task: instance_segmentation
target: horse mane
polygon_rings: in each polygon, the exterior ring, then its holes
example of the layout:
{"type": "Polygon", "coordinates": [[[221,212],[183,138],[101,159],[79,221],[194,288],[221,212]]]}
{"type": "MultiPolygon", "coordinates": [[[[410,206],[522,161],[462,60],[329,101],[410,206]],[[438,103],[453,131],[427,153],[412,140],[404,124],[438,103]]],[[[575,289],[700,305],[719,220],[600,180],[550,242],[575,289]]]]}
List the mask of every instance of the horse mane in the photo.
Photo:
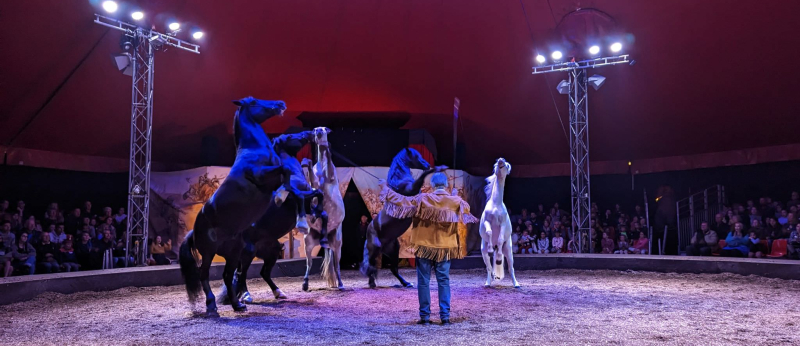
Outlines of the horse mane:
{"type": "Polygon", "coordinates": [[[486,186],[484,187],[484,191],[486,195],[487,199],[487,200],[491,198],[491,195],[495,186],[496,186],[497,178],[496,174],[492,174],[492,175],[485,179],[486,183],[486,186]]]}

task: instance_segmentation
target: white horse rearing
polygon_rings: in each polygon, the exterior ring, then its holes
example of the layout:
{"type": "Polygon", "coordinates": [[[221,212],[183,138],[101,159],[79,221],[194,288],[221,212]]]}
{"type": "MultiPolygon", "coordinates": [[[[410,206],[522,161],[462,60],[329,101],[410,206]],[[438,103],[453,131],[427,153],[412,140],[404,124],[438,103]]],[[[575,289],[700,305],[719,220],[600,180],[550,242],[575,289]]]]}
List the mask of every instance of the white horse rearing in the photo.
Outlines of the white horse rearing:
{"type": "Polygon", "coordinates": [[[480,220],[481,251],[487,271],[486,287],[490,286],[493,280],[502,280],[504,276],[503,257],[507,258],[509,271],[515,289],[520,287],[515,275],[513,264],[513,254],[511,240],[512,226],[507,209],[503,202],[505,180],[511,169],[511,165],[502,158],[498,158],[494,166],[493,175],[486,179],[487,184],[485,190],[487,197],[487,203],[480,220]],[[494,258],[489,258],[492,253],[494,258]]]}
{"type": "MultiPolygon", "coordinates": [[[[324,198],[323,205],[323,211],[328,215],[328,228],[327,232],[328,246],[322,266],[323,279],[327,281],[329,287],[342,289],[344,286],[341,280],[339,263],[341,258],[342,238],[341,225],[345,216],[345,212],[343,200],[339,187],[339,183],[335,168],[333,164],[327,138],[327,134],[332,131],[324,127],[318,127],[313,130],[314,140],[317,150],[317,162],[313,167],[313,173],[307,177],[313,189],[322,189],[324,198]]],[[[314,220],[312,216],[308,215],[311,231],[304,235],[304,240],[307,264],[307,269],[302,287],[304,291],[308,290],[309,275],[313,264],[312,251],[315,246],[319,245],[320,237],[321,220],[314,220]]]]}

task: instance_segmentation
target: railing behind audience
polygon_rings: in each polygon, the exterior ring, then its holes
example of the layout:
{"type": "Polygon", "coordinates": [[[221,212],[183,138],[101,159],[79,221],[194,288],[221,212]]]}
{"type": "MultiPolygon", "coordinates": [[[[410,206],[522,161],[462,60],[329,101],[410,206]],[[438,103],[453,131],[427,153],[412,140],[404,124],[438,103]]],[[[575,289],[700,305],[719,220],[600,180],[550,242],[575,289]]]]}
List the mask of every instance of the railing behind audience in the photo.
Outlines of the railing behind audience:
{"type": "Polygon", "coordinates": [[[700,228],[701,222],[714,222],[714,216],[721,211],[726,201],[725,190],[724,186],[720,185],[715,185],[676,202],[678,229],[678,238],[679,252],[682,252],[690,242],[695,230],[700,228]]]}

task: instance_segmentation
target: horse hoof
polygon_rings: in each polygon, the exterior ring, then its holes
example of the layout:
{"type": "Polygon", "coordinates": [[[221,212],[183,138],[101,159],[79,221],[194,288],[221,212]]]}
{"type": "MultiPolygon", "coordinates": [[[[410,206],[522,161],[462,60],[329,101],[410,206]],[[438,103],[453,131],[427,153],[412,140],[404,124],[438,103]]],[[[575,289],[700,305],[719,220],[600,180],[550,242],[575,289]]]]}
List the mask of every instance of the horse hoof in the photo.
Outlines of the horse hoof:
{"type": "Polygon", "coordinates": [[[304,282],[302,285],[302,290],[306,292],[309,291],[309,286],[307,282],[304,282]]]}
{"type": "Polygon", "coordinates": [[[279,289],[276,289],[278,290],[273,291],[273,294],[276,299],[285,299],[289,298],[279,289]]]}
{"type": "Polygon", "coordinates": [[[247,306],[245,305],[240,303],[239,305],[235,305],[233,306],[233,310],[237,312],[243,312],[247,311],[247,306]]]}
{"type": "Polygon", "coordinates": [[[513,286],[515,287],[513,288],[517,289],[520,289],[522,287],[518,284],[513,286]]]}
{"type": "Polygon", "coordinates": [[[206,313],[206,317],[211,318],[219,318],[220,316],[216,310],[212,310],[214,311],[207,311],[206,313]]]}
{"type": "Polygon", "coordinates": [[[244,294],[242,294],[241,301],[246,304],[250,304],[253,303],[253,299],[249,292],[244,292],[244,294]]]}
{"type": "Polygon", "coordinates": [[[405,288],[414,288],[414,285],[411,283],[410,282],[406,282],[404,285],[405,288]]]}
{"type": "Polygon", "coordinates": [[[338,290],[340,291],[344,291],[346,290],[344,286],[343,285],[339,285],[341,286],[338,286],[338,290]]]}

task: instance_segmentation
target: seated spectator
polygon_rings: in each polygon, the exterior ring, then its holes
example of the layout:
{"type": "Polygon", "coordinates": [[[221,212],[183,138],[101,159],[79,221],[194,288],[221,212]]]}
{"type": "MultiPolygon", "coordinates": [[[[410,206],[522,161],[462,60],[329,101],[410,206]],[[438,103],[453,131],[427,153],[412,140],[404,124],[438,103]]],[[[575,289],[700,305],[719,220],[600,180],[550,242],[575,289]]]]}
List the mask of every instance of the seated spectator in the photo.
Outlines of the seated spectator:
{"type": "Polygon", "coordinates": [[[87,233],[83,233],[81,237],[75,250],[76,255],[78,262],[77,262],[84,270],[91,269],[96,269],[95,265],[94,256],[95,251],[92,242],[92,237],[87,233]]]}
{"type": "Polygon", "coordinates": [[[109,207],[104,207],[103,210],[103,214],[99,216],[97,218],[100,223],[105,223],[107,219],[112,219],[112,223],[113,221],[112,209],[109,207]]]}
{"type": "Polygon", "coordinates": [[[705,234],[708,229],[708,225],[706,222],[702,222],[700,228],[695,231],[690,241],[690,243],[686,248],[686,254],[689,256],[699,256],[702,248],[710,249],[707,242],[705,240],[705,234]]]}
{"type": "Polygon", "coordinates": [[[112,235],[113,236],[118,239],[122,239],[123,235],[123,234],[118,233],[116,229],[112,224],[113,222],[113,218],[108,218],[102,223],[100,223],[100,228],[101,226],[104,230],[106,229],[110,230],[110,231],[112,235]]]}
{"type": "Polygon", "coordinates": [[[58,262],[59,246],[52,242],[49,232],[43,232],[42,235],[41,242],[36,248],[37,264],[40,273],[58,273],[60,266],[58,262]]]}
{"type": "Polygon", "coordinates": [[[79,239],[82,237],[82,234],[89,234],[90,238],[91,239],[92,239],[96,238],[96,234],[94,226],[93,228],[90,224],[83,224],[80,231],[76,237],[79,239]]]}
{"type": "Polygon", "coordinates": [[[539,254],[545,254],[549,253],[549,246],[550,248],[549,239],[545,232],[541,232],[537,241],[535,250],[539,254]]]}
{"type": "Polygon", "coordinates": [[[514,228],[513,232],[522,234],[522,231],[526,230],[526,227],[522,218],[517,218],[516,223],[514,226],[514,228]]]}
{"type": "Polygon", "coordinates": [[[520,253],[523,254],[527,253],[532,254],[534,250],[533,247],[534,239],[530,235],[528,231],[527,230],[523,232],[523,233],[519,240],[519,245],[520,253]]]}
{"type": "Polygon", "coordinates": [[[9,277],[13,272],[13,267],[11,263],[12,261],[12,251],[11,247],[4,242],[2,237],[0,237],[0,267],[2,267],[3,277],[9,277]]]}
{"type": "Polygon", "coordinates": [[[64,222],[64,217],[58,209],[58,204],[52,202],[44,217],[44,221],[46,225],[62,223],[64,222]]]}
{"type": "Polygon", "coordinates": [[[726,257],[747,257],[749,253],[749,248],[747,245],[748,240],[744,237],[742,232],[744,227],[741,222],[734,223],[734,231],[730,232],[726,239],[727,246],[721,250],[720,255],[726,257]]]}
{"type": "Polygon", "coordinates": [[[606,254],[612,254],[614,251],[615,246],[614,242],[612,238],[610,238],[608,233],[604,232],[602,236],[603,237],[601,241],[602,250],[601,253],[606,254]]]}
{"type": "Polygon", "coordinates": [[[630,253],[637,254],[648,254],[648,249],[649,241],[647,237],[643,232],[639,232],[638,239],[634,242],[632,242],[632,246],[628,249],[630,253]]]}
{"type": "Polygon", "coordinates": [[[92,244],[95,245],[92,249],[93,253],[93,258],[98,268],[102,268],[103,263],[104,255],[106,251],[113,251],[116,245],[110,231],[106,229],[102,235],[103,238],[99,241],[92,244]]]}
{"type": "Polygon", "coordinates": [[[63,224],[58,224],[60,225],[56,225],[55,233],[51,234],[51,241],[59,246],[68,238],[66,233],[65,232],[65,228],[63,224]]]}
{"type": "Polygon", "coordinates": [[[28,241],[28,233],[22,232],[16,244],[12,248],[12,255],[13,259],[12,264],[16,269],[27,273],[32,276],[35,272],[36,262],[36,251],[32,245],[28,241]]]}
{"type": "Polygon", "coordinates": [[[617,254],[627,254],[628,252],[629,244],[625,235],[621,235],[620,234],[619,239],[617,246],[618,250],[613,253],[617,254]]]}
{"type": "MultiPolygon", "coordinates": [[[[627,226],[623,225],[620,225],[618,234],[626,237],[626,239],[631,239],[632,234],[629,233],[628,230],[627,226]]],[[[631,240],[636,240],[634,239],[633,239],[631,240]]]]}
{"type": "Polygon", "coordinates": [[[82,222],[88,222],[89,217],[85,218],[81,217],[81,208],[75,208],[71,213],[64,218],[65,233],[75,235],[81,226],[82,222]]]}
{"type": "Polygon", "coordinates": [[[795,230],[791,232],[790,236],[787,242],[787,254],[789,258],[800,259],[800,224],[795,227],[795,230]]]}
{"type": "Polygon", "coordinates": [[[547,234],[550,235],[554,235],[556,230],[553,226],[552,228],[550,221],[546,220],[544,222],[541,230],[547,234]]]}
{"type": "Polygon", "coordinates": [[[162,237],[157,235],[155,241],[151,244],[150,249],[150,253],[153,259],[157,265],[165,265],[170,264],[170,260],[166,257],[165,253],[172,250],[172,243],[170,238],[166,243],[162,243],[162,237]]]}
{"type": "Polygon", "coordinates": [[[31,236],[38,233],[36,229],[36,223],[35,218],[32,217],[27,219],[23,222],[23,226],[21,230],[17,231],[17,234],[26,233],[28,236],[28,241],[30,244],[31,240],[31,236]]]}
{"type": "Polygon", "coordinates": [[[750,231],[748,242],[749,249],[748,258],[762,258],[768,250],[766,245],[761,243],[756,231],[750,231]]]}
{"type": "Polygon", "coordinates": [[[63,242],[63,243],[61,248],[59,252],[59,259],[60,265],[63,270],[67,272],[74,272],[79,270],[80,266],[77,255],[73,248],[73,244],[72,240],[67,240],[63,242]]]}
{"type": "Polygon", "coordinates": [[[557,230],[554,233],[554,237],[553,237],[551,242],[552,248],[552,253],[560,253],[564,252],[563,245],[564,247],[564,240],[561,236],[561,232],[557,230]]]}
{"type": "Polygon", "coordinates": [[[786,225],[788,222],[788,215],[789,211],[785,210],[781,210],[780,215],[777,220],[777,222],[781,225],[786,225]]]}
{"type": "Polygon", "coordinates": [[[114,215],[115,227],[118,229],[125,229],[127,221],[127,216],[125,213],[125,208],[119,208],[118,212],[114,215]]]}
{"type": "MultiPolygon", "coordinates": [[[[113,268],[120,268],[127,266],[125,259],[126,253],[126,248],[123,239],[116,239],[114,247],[112,250],[113,268]]],[[[132,264],[134,261],[132,255],[127,262],[132,264]]]]}
{"type": "Polygon", "coordinates": [[[751,221],[751,226],[749,230],[750,231],[754,231],[760,237],[764,234],[765,230],[762,226],[761,222],[759,220],[755,219],[751,221]]]}

